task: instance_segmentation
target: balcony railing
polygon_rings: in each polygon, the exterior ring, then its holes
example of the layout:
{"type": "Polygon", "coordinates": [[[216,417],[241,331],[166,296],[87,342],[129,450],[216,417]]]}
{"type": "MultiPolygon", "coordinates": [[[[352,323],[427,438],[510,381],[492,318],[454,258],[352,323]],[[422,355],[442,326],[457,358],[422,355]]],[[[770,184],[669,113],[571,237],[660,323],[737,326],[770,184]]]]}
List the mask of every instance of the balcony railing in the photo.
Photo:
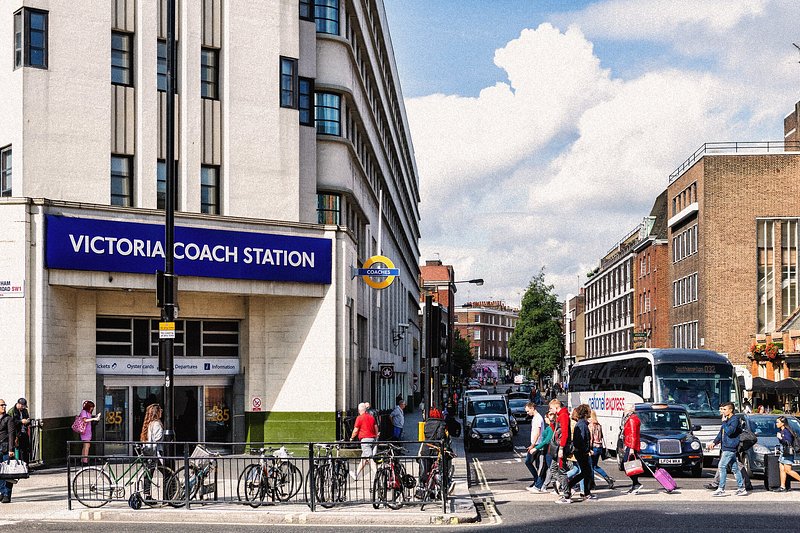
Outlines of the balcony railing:
{"type": "Polygon", "coordinates": [[[793,153],[800,152],[800,142],[796,141],[753,141],[749,142],[721,142],[705,143],[690,156],[674,171],[669,175],[669,183],[671,183],[693,166],[697,161],[705,155],[727,155],[731,154],[752,155],[756,155],[768,153],[793,153]]]}

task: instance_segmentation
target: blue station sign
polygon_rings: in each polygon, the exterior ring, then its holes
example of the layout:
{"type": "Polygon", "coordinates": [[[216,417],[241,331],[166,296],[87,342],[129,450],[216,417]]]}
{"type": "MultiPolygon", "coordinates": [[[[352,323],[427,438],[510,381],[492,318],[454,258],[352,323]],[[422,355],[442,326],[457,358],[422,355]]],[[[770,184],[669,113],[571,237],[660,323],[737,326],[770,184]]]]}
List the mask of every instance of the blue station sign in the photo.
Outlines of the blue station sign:
{"type": "MultiPolygon", "coordinates": [[[[176,226],[174,252],[176,274],[182,276],[330,284],[332,273],[332,243],[330,239],[176,226]]],[[[99,271],[153,274],[164,267],[164,225],[46,215],[46,267],[55,269],[99,271]]]]}

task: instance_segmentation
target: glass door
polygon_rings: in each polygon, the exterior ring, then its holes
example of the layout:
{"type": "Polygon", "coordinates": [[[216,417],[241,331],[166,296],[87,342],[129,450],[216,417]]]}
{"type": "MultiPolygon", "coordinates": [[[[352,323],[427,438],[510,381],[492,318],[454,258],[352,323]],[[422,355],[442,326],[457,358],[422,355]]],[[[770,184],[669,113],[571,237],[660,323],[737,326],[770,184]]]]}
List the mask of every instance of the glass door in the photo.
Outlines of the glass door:
{"type": "MultiPolygon", "coordinates": [[[[128,387],[104,387],[103,404],[103,440],[108,441],[116,441],[123,442],[129,440],[128,431],[128,419],[129,415],[128,406],[128,387]]],[[[105,454],[123,454],[127,451],[125,445],[121,444],[120,445],[108,444],[105,449],[105,454]]]]}
{"type": "Polygon", "coordinates": [[[133,405],[131,406],[132,420],[131,441],[140,441],[140,437],[144,420],[146,408],[150,405],[156,403],[163,407],[163,386],[133,386],[133,405]]]}
{"type": "Polygon", "coordinates": [[[199,442],[199,431],[198,414],[199,400],[198,391],[199,387],[195,386],[176,386],[175,391],[175,421],[176,441],[181,442],[199,442]]]}
{"type": "Polygon", "coordinates": [[[231,405],[232,391],[231,387],[221,386],[205,386],[204,403],[205,442],[231,442],[232,438],[232,422],[231,405]]]}

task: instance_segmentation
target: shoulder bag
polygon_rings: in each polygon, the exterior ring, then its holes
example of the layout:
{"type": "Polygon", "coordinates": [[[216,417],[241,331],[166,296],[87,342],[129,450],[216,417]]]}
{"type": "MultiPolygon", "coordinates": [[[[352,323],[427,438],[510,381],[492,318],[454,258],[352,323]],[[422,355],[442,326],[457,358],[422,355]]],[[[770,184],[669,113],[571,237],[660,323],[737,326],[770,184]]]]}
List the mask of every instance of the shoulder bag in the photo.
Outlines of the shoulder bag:
{"type": "Polygon", "coordinates": [[[78,414],[75,418],[73,423],[71,427],[74,433],[82,434],[85,430],[87,422],[86,422],[81,414],[78,414]]]}
{"type": "Polygon", "coordinates": [[[9,459],[8,461],[0,462],[0,479],[6,480],[7,479],[25,479],[29,477],[28,468],[27,464],[20,460],[9,459]]]}
{"type": "Polygon", "coordinates": [[[624,468],[626,475],[630,477],[640,475],[644,473],[643,466],[641,460],[637,459],[634,453],[631,453],[629,457],[630,460],[624,462],[624,468]]]}

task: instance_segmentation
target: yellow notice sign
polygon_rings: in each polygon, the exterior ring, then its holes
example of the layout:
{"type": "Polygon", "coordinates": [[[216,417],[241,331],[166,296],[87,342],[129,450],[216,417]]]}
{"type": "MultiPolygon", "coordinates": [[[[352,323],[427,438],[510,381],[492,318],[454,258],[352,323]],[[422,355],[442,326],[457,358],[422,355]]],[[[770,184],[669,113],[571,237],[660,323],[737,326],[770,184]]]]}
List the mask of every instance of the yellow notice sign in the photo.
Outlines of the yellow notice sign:
{"type": "Polygon", "coordinates": [[[159,339],[175,339],[175,322],[159,322],[159,339]]]}

